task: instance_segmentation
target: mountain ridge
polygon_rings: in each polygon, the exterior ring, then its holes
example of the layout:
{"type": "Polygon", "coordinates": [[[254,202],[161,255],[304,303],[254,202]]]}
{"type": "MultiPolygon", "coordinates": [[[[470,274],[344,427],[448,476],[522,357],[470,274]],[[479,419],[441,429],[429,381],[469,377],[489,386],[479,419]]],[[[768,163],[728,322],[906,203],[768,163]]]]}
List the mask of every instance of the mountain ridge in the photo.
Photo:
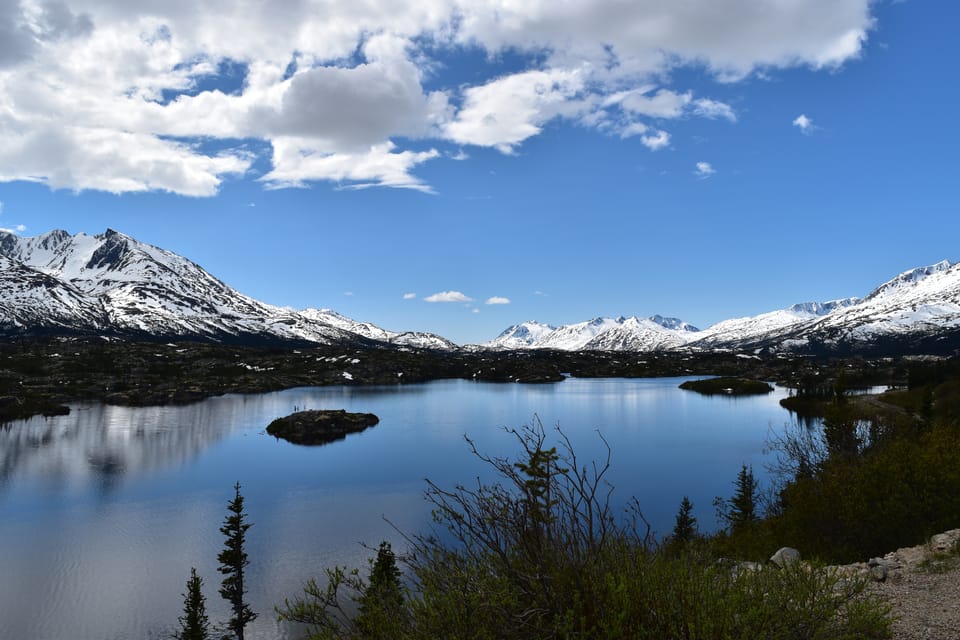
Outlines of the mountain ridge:
{"type": "Polygon", "coordinates": [[[346,318],[273,306],[239,293],[188,259],[161,248],[146,244],[111,228],[99,236],[55,230],[38,236],[25,238],[0,231],[0,328],[10,332],[37,330],[44,332],[60,330],[79,333],[99,333],[162,338],[191,338],[225,342],[282,342],[316,344],[363,343],[425,348],[448,348],[452,343],[430,333],[394,332],[346,318]]]}
{"type": "Polygon", "coordinates": [[[229,342],[259,342],[378,345],[439,350],[515,350],[534,349],[654,352],[659,351],[742,351],[782,353],[905,352],[928,349],[940,352],[960,349],[960,265],[946,260],[902,272],[871,290],[867,295],[822,302],[806,302],[753,316],[724,320],[702,330],[677,318],[661,316],[597,317],[579,323],[557,326],[530,321],[513,325],[485,344],[460,346],[436,334],[415,331],[397,332],[352,319],[326,308],[295,309],[270,305],[240,293],[188,259],[109,228],[99,236],[55,230],[31,238],[0,231],[0,332],[9,335],[36,333],[81,333],[169,339],[181,338],[229,342]]]}

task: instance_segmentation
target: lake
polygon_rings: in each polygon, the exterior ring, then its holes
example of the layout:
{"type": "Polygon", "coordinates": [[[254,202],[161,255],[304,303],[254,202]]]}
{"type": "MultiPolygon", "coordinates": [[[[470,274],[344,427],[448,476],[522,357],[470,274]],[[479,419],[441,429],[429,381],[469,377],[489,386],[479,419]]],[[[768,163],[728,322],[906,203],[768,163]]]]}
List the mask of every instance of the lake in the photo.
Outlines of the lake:
{"type": "Polygon", "coordinates": [[[236,481],[241,482],[249,523],[248,600],[260,617],[247,629],[250,640],[295,636],[275,621],[273,606],[299,593],[303,582],[335,564],[366,568],[371,546],[388,539],[402,553],[402,532],[423,531],[429,520],[429,506],[422,498],[426,477],[444,487],[489,477],[484,466],[471,456],[463,437],[467,433],[484,453],[513,456],[518,446],[502,429],[529,423],[538,416],[548,430],[559,423],[584,461],[605,454],[598,430],[613,448],[610,477],[618,507],[635,495],[656,532],[669,534],[681,497],[689,495],[702,530],[716,527],[712,498],[731,495],[740,464],[752,465],[759,480],[765,479],[763,448],[769,429],[780,430],[791,418],[777,403],[787,392],[779,388],[769,395],[738,398],[702,396],[676,388],[685,378],[631,379],[570,379],[551,385],[494,384],[456,380],[404,386],[299,388],[269,394],[221,396],[188,406],[133,408],[91,404],[73,406],[70,416],[31,419],[0,427],[0,639],[85,640],[169,637],[181,613],[186,580],[193,565],[203,578],[210,620],[226,620],[226,607],[217,593],[221,576],[215,568],[223,537],[219,532],[236,481]],[[340,408],[378,414],[381,424],[324,447],[302,447],[276,440],[263,431],[271,419],[302,409],[340,408]]]}

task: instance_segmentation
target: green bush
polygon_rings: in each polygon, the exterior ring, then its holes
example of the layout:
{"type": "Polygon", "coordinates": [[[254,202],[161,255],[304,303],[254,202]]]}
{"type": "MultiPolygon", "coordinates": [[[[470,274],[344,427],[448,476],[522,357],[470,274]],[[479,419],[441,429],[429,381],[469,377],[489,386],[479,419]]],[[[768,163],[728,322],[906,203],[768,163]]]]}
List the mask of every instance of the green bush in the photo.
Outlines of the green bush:
{"type": "Polygon", "coordinates": [[[960,519],[960,430],[955,426],[938,425],[921,434],[917,439],[897,438],[857,460],[835,459],[825,461],[815,475],[796,479],[784,488],[781,495],[782,507],[778,515],[763,523],[774,538],[826,561],[848,562],[882,554],[902,546],[918,544],[932,534],[955,527],[960,519]]]}
{"type": "Polygon", "coordinates": [[[287,604],[280,617],[312,625],[312,638],[353,638],[534,640],[564,638],[629,638],[646,639],[683,638],[687,640],[889,638],[889,609],[863,592],[863,581],[841,579],[829,571],[797,565],[789,569],[748,569],[736,563],[718,562],[697,544],[667,553],[654,544],[638,508],[630,519],[615,518],[610,506],[611,487],[604,481],[611,459],[583,465],[559,428],[559,446],[547,447],[545,430],[539,422],[512,432],[520,445],[519,461],[488,457],[473,449],[474,453],[498,473],[499,483],[446,489],[428,482],[426,497],[434,506],[435,529],[409,538],[410,546],[404,560],[411,592],[390,601],[403,611],[359,622],[342,600],[344,585],[349,599],[361,604],[371,588],[356,575],[339,569],[328,572],[327,589],[308,582],[304,597],[287,604]]]}

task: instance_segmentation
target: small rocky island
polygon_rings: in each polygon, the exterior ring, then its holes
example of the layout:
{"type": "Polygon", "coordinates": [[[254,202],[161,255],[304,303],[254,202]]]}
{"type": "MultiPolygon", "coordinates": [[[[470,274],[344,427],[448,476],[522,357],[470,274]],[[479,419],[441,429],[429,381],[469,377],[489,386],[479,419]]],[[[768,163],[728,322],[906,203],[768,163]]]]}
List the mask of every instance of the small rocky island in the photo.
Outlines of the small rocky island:
{"type": "Polygon", "coordinates": [[[719,377],[707,379],[687,381],[679,385],[681,389],[694,391],[704,395],[727,395],[734,396],[766,394],[772,392],[774,388],[769,383],[751,379],[736,377],[719,377]]]}
{"type": "Polygon", "coordinates": [[[348,434],[360,432],[378,423],[380,418],[370,413],[349,413],[344,410],[305,410],[277,419],[270,423],[266,429],[268,434],[298,445],[323,445],[345,438],[348,434]]]}

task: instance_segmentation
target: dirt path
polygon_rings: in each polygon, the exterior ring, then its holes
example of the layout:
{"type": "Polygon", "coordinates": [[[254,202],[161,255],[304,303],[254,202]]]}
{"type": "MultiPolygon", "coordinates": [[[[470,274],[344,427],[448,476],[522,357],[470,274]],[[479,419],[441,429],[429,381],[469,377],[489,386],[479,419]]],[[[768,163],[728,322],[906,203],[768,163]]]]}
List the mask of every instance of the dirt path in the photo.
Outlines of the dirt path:
{"type": "Polygon", "coordinates": [[[886,598],[893,606],[894,624],[894,639],[899,640],[960,640],[960,529],[955,529],[932,537],[928,545],[900,549],[881,558],[848,566],[851,570],[869,572],[875,577],[886,576],[882,581],[873,582],[869,587],[871,591],[886,598]]]}

